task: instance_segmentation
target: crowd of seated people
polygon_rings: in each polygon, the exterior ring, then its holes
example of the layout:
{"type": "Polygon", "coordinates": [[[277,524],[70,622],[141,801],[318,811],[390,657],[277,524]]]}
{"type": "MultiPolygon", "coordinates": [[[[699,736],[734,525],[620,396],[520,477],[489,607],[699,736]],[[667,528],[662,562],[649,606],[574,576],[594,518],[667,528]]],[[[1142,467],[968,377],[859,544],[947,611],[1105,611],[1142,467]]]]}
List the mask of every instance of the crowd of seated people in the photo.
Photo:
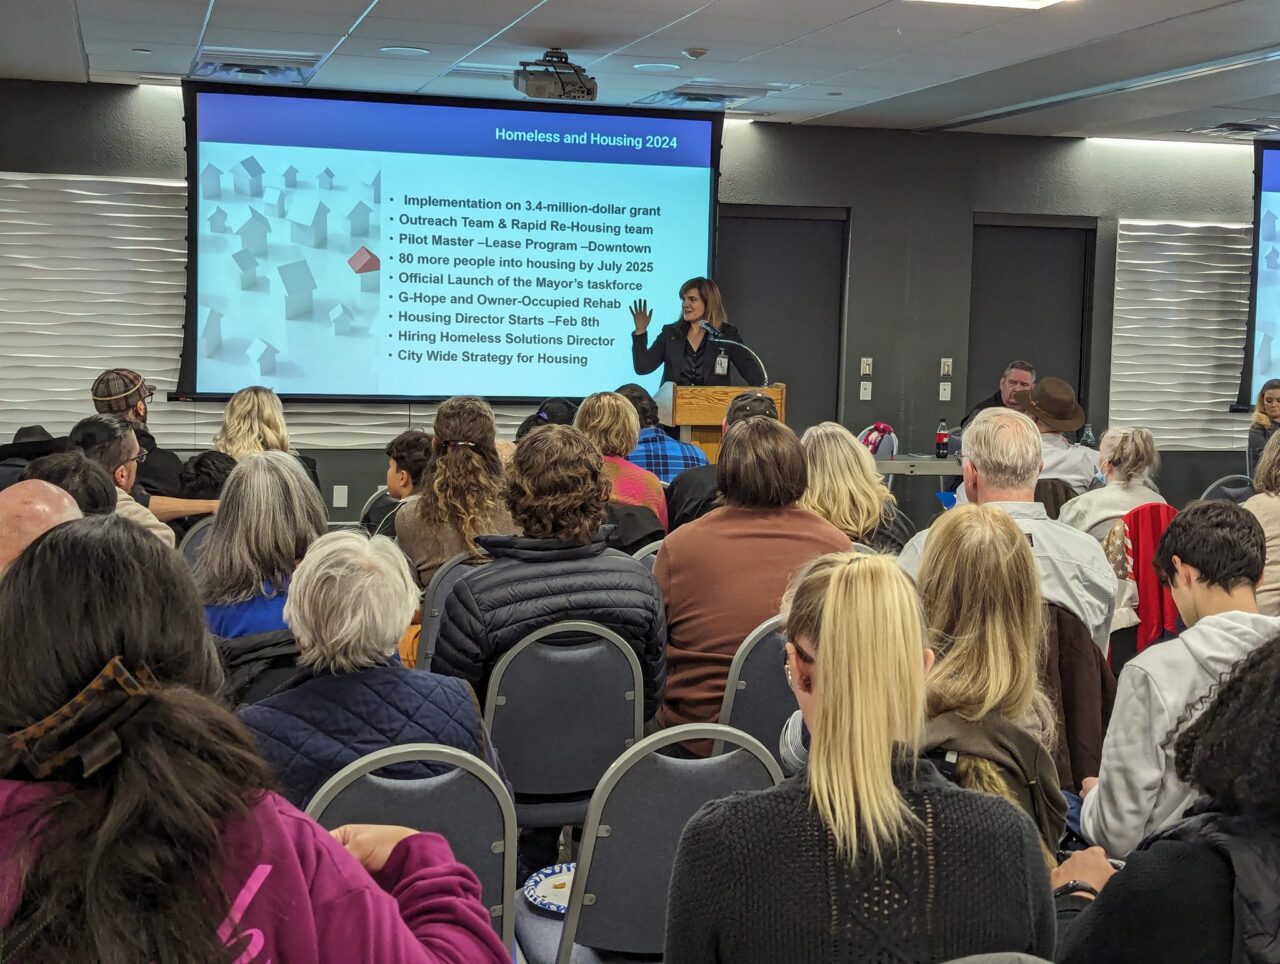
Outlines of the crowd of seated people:
{"type": "MultiPolygon", "coordinates": [[[[1086,461],[1065,438],[1079,406],[1050,379],[974,415],[962,438],[966,501],[916,534],[854,434],[832,422],[795,436],[766,395],[748,390],[732,400],[714,465],[687,454],[655,422],[652,399],[637,386],[539,405],[504,458],[492,409],[478,397],[441,403],[430,432],[405,431],[387,446],[386,499],[368,529],[330,532],[314,466],[292,450],[279,399],[267,389],[245,389],[230,400],[212,451],[165,463],[152,492],[142,487],[139,468],[161,451],[145,425],[151,385],[121,368],[94,384],[95,408],[54,450],[25,461],[0,497],[0,948],[21,948],[14,961],[510,961],[477,880],[437,834],[358,824],[327,833],[300,812],[332,776],[370,752],[411,743],[445,743],[505,772],[481,713],[496,663],[528,634],[568,619],[597,622],[621,636],[639,661],[646,732],[718,720],[733,658],[753,629],[781,615],[790,719],[774,743],[790,777],[774,787],[710,801],[686,825],[670,876],[665,961],[951,960],[973,954],[1020,954],[1061,961],[1272,961],[1280,915],[1280,821],[1275,807],[1280,616],[1265,614],[1271,503],[1280,487],[1280,442],[1263,449],[1255,503],[1193,502],[1162,529],[1151,567],[1177,611],[1180,632],[1130,659],[1115,683],[1106,664],[1119,583],[1102,545],[1132,510],[1164,503],[1153,487],[1158,459],[1150,432],[1124,428],[1104,434],[1093,488],[1080,469],[1058,522],[1035,497],[1053,455],[1067,473],[1086,461]],[[429,658],[407,648],[433,573],[460,553],[467,564],[441,594],[429,658]],[[615,548],[625,509],[652,515],[661,544],[646,563],[615,548]],[[175,549],[175,531],[210,516],[201,550],[188,562],[175,549]]],[[[522,824],[519,863],[526,870],[572,856],[576,834],[522,824]]],[[[714,750],[709,739],[664,748],[690,769],[714,750]]],[[[419,762],[382,770],[392,781],[432,775],[438,768],[419,762]]],[[[547,642],[573,648],[581,637],[562,633],[547,642]]]]}

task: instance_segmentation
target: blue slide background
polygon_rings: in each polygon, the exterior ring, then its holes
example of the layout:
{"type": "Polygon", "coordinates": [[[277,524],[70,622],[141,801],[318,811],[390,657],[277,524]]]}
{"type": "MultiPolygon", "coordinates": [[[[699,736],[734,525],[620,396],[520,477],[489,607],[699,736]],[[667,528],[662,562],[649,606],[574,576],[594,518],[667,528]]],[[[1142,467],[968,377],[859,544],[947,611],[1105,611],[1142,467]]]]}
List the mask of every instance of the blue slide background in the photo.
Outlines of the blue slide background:
{"type": "Polygon", "coordinates": [[[1280,377],[1280,222],[1280,150],[1265,150],[1262,155],[1262,168],[1258,231],[1258,250],[1254,354],[1252,398],[1256,399],[1263,383],[1269,379],[1280,377]]]}
{"type": "Polygon", "coordinates": [[[711,121],[230,94],[201,92],[199,96],[196,391],[216,394],[262,383],[288,395],[439,396],[466,393],[498,398],[577,396],[636,380],[655,390],[660,372],[639,379],[631,370],[629,303],[644,297],[656,311],[651,333],[679,316],[678,286],[708,268],[711,190],[711,121]],[[479,199],[485,207],[450,207],[449,199],[479,199]],[[590,143],[591,135],[622,140],[590,143]]]}

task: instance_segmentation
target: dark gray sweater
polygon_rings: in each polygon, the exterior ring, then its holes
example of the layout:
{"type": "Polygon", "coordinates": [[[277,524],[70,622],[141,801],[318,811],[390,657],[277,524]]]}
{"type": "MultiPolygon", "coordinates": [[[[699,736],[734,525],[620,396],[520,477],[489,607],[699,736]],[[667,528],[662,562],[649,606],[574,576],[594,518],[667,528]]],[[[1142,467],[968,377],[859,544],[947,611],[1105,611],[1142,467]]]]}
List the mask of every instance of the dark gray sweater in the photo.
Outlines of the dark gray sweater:
{"type": "Polygon", "coordinates": [[[923,759],[914,777],[904,765],[896,778],[910,809],[921,821],[916,840],[887,855],[879,873],[863,857],[851,864],[837,857],[833,838],[811,805],[804,771],[770,790],[739,794],[706,804],[686,826],[677,855],[669,898],[665,964],[853,962],[940,962],[977,953],[1015,951],[1051,958],[1055,943],[1054,909],[1046,866],[1030,818],[1004,800],[954,787],[923,759]]]}

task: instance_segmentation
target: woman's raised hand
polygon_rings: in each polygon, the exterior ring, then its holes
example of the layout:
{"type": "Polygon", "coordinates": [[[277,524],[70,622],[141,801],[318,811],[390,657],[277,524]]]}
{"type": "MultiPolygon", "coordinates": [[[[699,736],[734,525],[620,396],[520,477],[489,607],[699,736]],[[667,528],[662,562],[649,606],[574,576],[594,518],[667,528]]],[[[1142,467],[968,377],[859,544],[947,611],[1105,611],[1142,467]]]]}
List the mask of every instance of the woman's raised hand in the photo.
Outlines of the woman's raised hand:
{"type": "Polygon", "coordinates": [[[652,319],[652,311],[648,308],[646,299],[639,299],[632,303],[631,309],[636,334],[640,334],[645,333],[652,319]]]}

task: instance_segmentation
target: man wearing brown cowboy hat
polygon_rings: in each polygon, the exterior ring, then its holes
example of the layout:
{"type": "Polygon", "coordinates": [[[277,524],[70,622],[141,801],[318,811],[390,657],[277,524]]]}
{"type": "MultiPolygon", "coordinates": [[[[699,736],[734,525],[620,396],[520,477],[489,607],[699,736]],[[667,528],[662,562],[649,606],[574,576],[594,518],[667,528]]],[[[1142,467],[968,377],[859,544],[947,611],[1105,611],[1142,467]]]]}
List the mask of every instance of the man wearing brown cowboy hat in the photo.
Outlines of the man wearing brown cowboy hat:
{"type": "Polygon", "coordinates": [[[1013,394],[1010,405],[1034,420],[1041,434],[1043,466],[1040,479],[1058,479],[1064,481],[1079,494],[1087,490],[1097,474],[1098,454],[1094,449],[1069,442],[1063,433],[1076,431],[1085,424],[1086,414],[1077,401],[1075,392],[1067,382],[1054,376],[1042,379],[1029,391],[1020,391],[1013,394]]]}

